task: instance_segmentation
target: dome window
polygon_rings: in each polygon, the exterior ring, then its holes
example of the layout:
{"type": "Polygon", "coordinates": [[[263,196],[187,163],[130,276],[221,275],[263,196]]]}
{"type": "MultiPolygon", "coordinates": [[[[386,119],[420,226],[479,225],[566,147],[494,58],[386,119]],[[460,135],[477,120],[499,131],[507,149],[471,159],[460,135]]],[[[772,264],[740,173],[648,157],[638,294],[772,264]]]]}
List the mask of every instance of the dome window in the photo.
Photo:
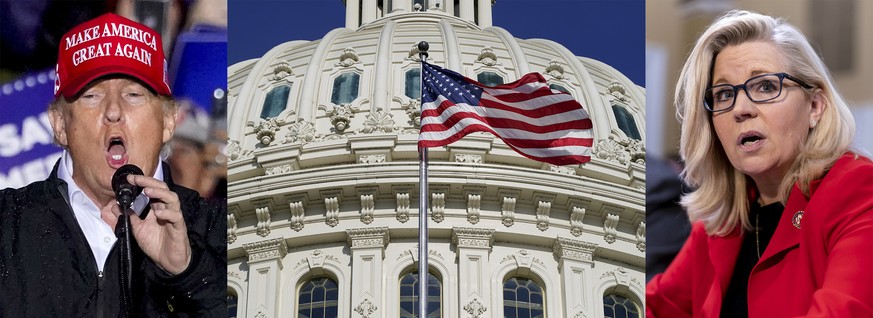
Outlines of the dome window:
{"type": "Polygon", "coordinates": [[[345,104],[349,104],[357,98],[359,93],[360,74],[350,72],[348,73],[344,73],[335,78],[333,84],[333,88],[330,102],[336,105],[345,104]]]}
{"type": "Polygon", "coordinates": [[[629,299],[623,296],[616,294],[609,294],[604,297],[604,318],[640,318],[640,313],[639,306],[629,299]]]}
{"type": "MultiPolygon", "coordinates": [[[[400,280],[400,318],[412,318],[417,317],[418,311],[418,291],[419,287],[418,272],[414,271],[402,276],[400,280]]],[[[440,281],[434,274],[428,273],[427,310],[427,317],[441,317],[441,298],[442,294],[440,281]]]]}
{"type": "Polygon", "coordinates": [[[614,115],[617,123],[620,129],[624,132],[627,137],[632,139],[641,140],[640,134],[634,119],[631,113],[626,110],[625,108],[618,105],[613,105],[612,107],[614,115]]]}
{"type": "Polygon", "coordinates": [[[416,99],[421,97],[420,89],[421,81],[420,73],[420,69],[416,68],[417,69],[411,69],[405,72],[405,95],[412,99],[416,99]]]}
{"type": "Polygon", "coordinates": [[[266,95],[261,113],[260,118],[265,119],[276,117],[285,109],[290,91],[290,86],[286,85],[283,85],[272,88],[266,95]]]}
{"type": "Polygon", "coordinates": [[[227,317],[230,318],[236,318],[237,316],[238,298],[236,294],[231,290],[228,290],[227,296],[226,301],[227,299],[227,307],[228,313],[227,317]]]}
{"type": "Polygon", "coordinates": [[[492,72],[485,71],[478,74],[477,77],[477,81],[486,86],[493,87],[499,85],[504,84],[504,80],[499,74],[492,72]]]}
{"type": "Polygon", "coordinates": [[[503,288],[504,314],[505,317],[544,317],[544,294],[542,289],[539,284],[530,279],[519,277],[512,277],[504,282],[503,288]]]}
{"type": "Polygon", "coordinates": [[[336,281],[330,278],[324,277],[318,277],[306,281],[302,286],[299,294],[298,317],[338,317],[338,287],[336,281]]]}

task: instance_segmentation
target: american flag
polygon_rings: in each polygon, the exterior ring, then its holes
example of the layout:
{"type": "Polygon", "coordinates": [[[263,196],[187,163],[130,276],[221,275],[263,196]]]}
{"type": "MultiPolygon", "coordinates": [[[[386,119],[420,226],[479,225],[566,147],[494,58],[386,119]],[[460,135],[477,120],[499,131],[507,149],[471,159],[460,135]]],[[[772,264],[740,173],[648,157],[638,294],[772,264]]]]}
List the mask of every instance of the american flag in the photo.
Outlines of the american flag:
{"type": "Polygon", "coordinates": [[[478,131],[492,133],[520,154],[531,159],[556,165],[581,164],[589,161],[593,141],[591,120],[581,104],[569,94],[550,89],[544,77],[538,73],[529,73],[512,83],[489,87],[452,71],[427,63],[423,63],[423,88],[422,93],[421,132],[419,138],[419,147],[433,147],[444,146],[460,139],[470,133],[478,131]]]}

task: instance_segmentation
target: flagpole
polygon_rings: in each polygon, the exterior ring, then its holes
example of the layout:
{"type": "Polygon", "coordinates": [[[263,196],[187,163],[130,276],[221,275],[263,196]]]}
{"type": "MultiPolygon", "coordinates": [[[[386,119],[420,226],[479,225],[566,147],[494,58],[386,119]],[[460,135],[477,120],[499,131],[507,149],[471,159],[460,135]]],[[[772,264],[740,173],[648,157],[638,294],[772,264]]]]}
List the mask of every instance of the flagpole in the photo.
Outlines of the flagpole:
{"type": "MultiPolygon", "coordinates": [[[[427,217],[428,199],[428,148],[419,146],[420,165],[419,178],[420,187],[419,194],[419,253],[418,280],[419,288],[418,292],[419,296],[418,303],[419,305],[418,318],[427,318],[428,253],[428,221],[427,217]]],[[[429,43],[425,41],[418,42],[419,56],[421,61],[420,74],[420,89],[421,97],[420,110],[423,110],[424,97],[424,64],[428,56],[429,43]]]]}

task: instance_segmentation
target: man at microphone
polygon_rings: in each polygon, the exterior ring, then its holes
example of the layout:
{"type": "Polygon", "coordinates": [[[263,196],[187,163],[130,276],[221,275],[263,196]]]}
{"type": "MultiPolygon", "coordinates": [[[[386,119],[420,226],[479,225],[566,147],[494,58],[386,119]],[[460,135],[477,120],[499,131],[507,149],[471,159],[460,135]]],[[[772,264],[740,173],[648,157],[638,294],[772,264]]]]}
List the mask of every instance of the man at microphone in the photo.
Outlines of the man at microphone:
{"type": "Polygon", "coordinates": [[[145,26],[114,14],[107,14],[77,26],[62,37],[60,42],[54,100],[49,107],[49,118],[55,141],[65,150],[48,179],[17,189],[0,190],[0,317],[13,317],[226,316],[226,204],[207,203],[194,191],[175,185],[166,166],[161,162],[162,151],[174,133],[176,109],[167,80],[167,66],[159,34],[145,26]],[[143,190],[133,200],[130,215],[131,236],[129,261],[120,246],[121,212],[112,183],[114,172],[125,165],[134,165],[142,169],[143,175],[130,174],[119,178],[116,183],[126,183],[143,190]],[[131,281],[123,283],[122,264],[129,264],[131,281]]]}

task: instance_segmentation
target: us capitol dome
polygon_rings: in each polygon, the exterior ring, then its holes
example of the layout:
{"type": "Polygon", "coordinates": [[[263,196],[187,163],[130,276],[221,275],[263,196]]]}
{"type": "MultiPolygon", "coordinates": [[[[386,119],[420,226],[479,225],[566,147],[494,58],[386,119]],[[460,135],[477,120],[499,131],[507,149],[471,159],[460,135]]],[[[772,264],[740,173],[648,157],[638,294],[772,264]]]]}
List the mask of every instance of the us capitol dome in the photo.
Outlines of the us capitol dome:
{"type": "Polygon", "coordinates": [[[491,22],[493,0],[431,1],[390,1],[346,1],[346,26],[329,31],[321,40],[284,42],[257,58],[234,64],[228,68],[229,97],[228,186],[228,294],[230,314],[242,317],[413,317],[417,291],[419,167],[418,154],[420,61],[416,42],[427,41],[430,45],[428,61],[489,85],[512,82],[529,72],[543,73],[552,88],[572,94],[592,116],[594,142],[589,163],[572,166],[555,166],[522,157],[490,133],[474,133],[445,147],[430,148],[429,179],[429,230],[428,317],[602,317],[627,311],[643,317],[645,273],[645,90],[606,63],[575,55],[561,44],[545,39],[519,39],[491,22]]]}

